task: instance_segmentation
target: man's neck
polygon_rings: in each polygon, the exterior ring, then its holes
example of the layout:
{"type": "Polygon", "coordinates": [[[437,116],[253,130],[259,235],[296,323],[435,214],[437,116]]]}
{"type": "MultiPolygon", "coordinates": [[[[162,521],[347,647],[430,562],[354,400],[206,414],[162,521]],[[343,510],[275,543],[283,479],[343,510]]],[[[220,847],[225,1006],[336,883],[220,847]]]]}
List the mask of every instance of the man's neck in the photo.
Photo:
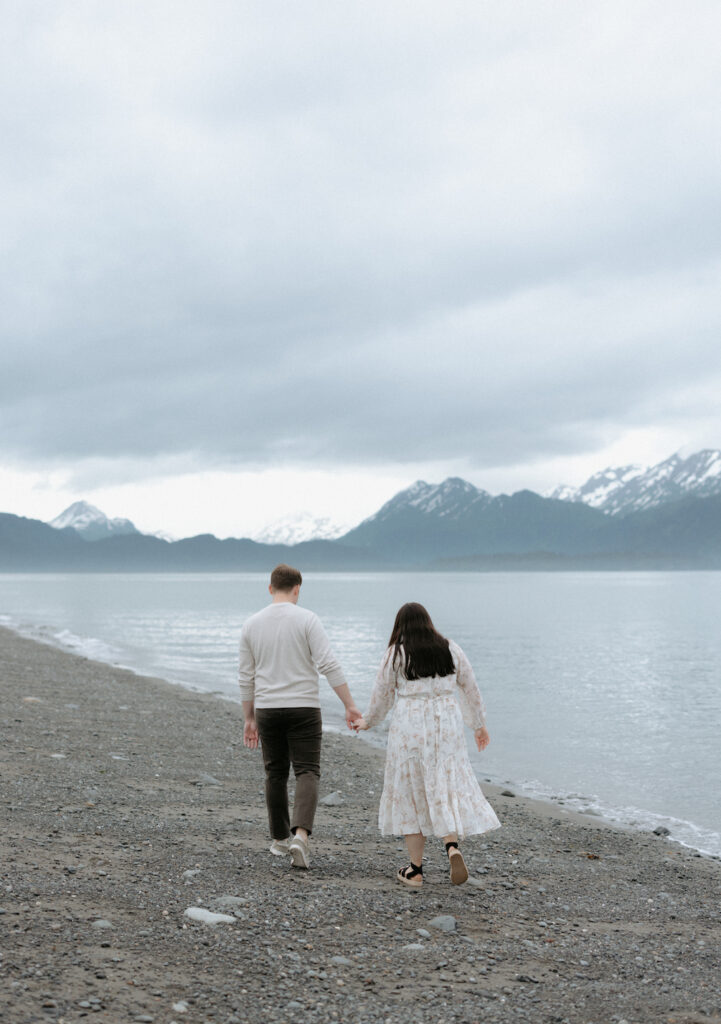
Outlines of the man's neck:
{"type": "Polygon", "coordinates": [[[280,592],[276,592],[272,598],[272,603],[288,603],[297,604],[297,598],[292,593],[280,592]]]}

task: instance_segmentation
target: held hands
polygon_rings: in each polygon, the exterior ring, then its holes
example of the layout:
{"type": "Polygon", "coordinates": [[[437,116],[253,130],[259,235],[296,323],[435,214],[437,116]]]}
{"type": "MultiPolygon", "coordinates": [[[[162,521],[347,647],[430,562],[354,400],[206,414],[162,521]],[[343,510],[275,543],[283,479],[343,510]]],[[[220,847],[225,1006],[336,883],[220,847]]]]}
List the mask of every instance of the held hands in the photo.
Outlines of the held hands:
{"type": "Polygon", "coordinates": [[[356,732],[368,730],[370,727],[362,716],[354,722],[354,728],[356,732]]]}
{"type": "Polygon", "coordinates": [[[346,707],[346,711],[345,718],[348,728],[353,731],[357,731],[357,726],[356,724],[358,720],[362,720],[362,715],[359,709],[353,704],[346,707]]]}
{"type": "Polygon", "coordinates": [[[490,739],[487,729],[483,727],[474,731],[474,735],[477,747],[479,752],[483,750],[488,746],[490,739]]]}
{"type": "Polygon", "coordinates": [[[243,738],[244,746],[251,749],[257,749],[259,744],[259,737],[256,723],[254,718],[246,718],[244,727],[243,738]]]}

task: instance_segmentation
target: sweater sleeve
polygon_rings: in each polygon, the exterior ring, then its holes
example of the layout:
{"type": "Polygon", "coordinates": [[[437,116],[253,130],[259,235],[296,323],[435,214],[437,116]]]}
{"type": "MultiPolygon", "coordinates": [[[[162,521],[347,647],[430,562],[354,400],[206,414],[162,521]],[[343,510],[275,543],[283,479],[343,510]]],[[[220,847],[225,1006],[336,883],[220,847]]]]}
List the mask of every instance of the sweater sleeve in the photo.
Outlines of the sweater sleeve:
{"type": "Polygon", "coordinates": [[[255,659],[250,645],[245,627],[242,627],[239,646],[239,682],[242,701],[252,701],[255,697],[255,659]]]}
{"type": "Polygon", "coordinates": [[[307,638],[311,655],[319,673],[326,677],[331,687],[337,688],[347,683],[343,671],[331,648],[329,639],[318,617],[314,614],[308,622],[307,631],[307,638]]]}
{"type": "Polygon", "coordinates": [[[369,727],[380,724],[393,706],[396,688],[396,672],[392,664],[392,653],[389,649],[384,657],[379,668],[367,711],[363,716],[369,727]]]}
{"type": "Polygon", "coordinates": [[[472,668],[467,657],[461,648],[455,642],[452,646],[452,653],[457,666],[456,671],[459,701],[464,722],[474,731],[486,726],[486,716],[484,703],[472,668]]]}

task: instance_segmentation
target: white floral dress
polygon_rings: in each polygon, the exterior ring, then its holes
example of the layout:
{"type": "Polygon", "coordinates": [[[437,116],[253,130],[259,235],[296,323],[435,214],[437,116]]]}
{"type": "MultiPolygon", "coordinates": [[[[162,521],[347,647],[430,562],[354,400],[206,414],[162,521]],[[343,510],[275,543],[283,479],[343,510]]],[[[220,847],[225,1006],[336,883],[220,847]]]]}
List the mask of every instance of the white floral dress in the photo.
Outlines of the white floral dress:
{"type": "Polygon", "coordinates": [[[501,826],[498,818],[483,794],[470,764],[462,721],[475,730],[485,726],[485,708],[471,665],[461,648],[451,640],[450,647],[456,672],[449,676],[410,680],[404,676],[402,655],[394,669],[392,648],[386,653],[380,667],[365,718],[369,726],[379,725],[396,702],[388,736],[384,784],[379,810],[379,828],[383,835],[417,834],[443,836],[456,832],[460,836],[483,833],[501,826]]]}

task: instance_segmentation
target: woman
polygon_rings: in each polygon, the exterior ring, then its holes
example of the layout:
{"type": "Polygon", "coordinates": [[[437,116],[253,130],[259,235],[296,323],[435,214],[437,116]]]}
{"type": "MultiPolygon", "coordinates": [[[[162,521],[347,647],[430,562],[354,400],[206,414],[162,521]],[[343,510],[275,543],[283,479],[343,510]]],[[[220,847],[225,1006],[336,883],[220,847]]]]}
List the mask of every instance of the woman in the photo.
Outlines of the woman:
{"type": "Polygon", "coordinates": [[[355,724],[361,731],[380,724],[396,700],[388,737],[384,784],[379,811],[379,826],[382,834],[404,835],[411,863],[397,872],[398,881],[415,889],[423,886],[423,855],[426,835],[442,836],[450,864],[450,882],[461,885],[469,876],[458,844],[463,835],[484,833],[501,825],[482,792],[469,762],[461,716],[473,730],[479,752],[489,744],[484,706],[470,663],[460,647],[437,632],[426,609],[418,603],[407,603],[398,610],[386,653],[381,663],[367,713],[355,724]]]}

